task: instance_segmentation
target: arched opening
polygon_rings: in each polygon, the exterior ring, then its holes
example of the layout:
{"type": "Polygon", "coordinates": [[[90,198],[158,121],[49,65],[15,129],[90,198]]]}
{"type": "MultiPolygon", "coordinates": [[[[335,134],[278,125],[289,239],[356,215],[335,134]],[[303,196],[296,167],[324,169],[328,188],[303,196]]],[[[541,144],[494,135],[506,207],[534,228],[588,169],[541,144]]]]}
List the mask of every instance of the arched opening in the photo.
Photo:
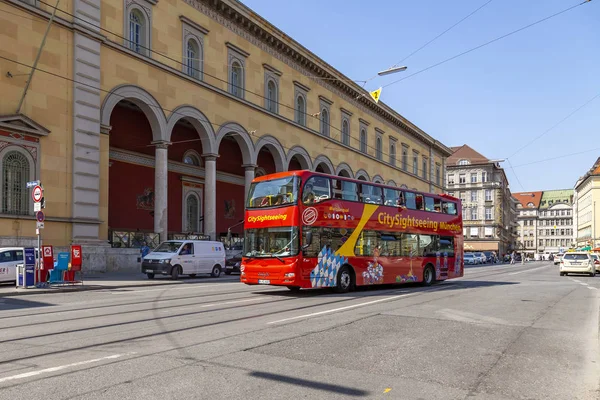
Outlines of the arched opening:
{"type": "MultiPolygon", "coordinates": [[[[229,226],[234,235],[242,236],[243,226],[238,224],[243,219],[246,191],[246,168],[250,168],[253,163],[253,157],[254,147],[250,138],[243,127],[236,124],[225,124],[217,134],[216,148],[219,156],[216,161],[216,203],[215,207],[216,219],[216,239],[226,238],[229,226]]],[[[263,160],[263,164],[268,164],[269,160],[263,160]]],[[[269,168],[274,168],[272,160],[269,168]]]]}
{"type": "Polygon", "coordinates": [[[109,165],[109,193],[108,222],[109,230],[118,231],[136,231],[154,233],[155,179],[154,161],[155,157],[155,147],[151,144],[153,140],[153,134],[149,118],[137,104],[137,100],[131,100],[126,99],[118,102],[110,114],[110,123],[111,129],[109,137],[110,154],[109,165]]]}
{"type": "Polygon", "coordinates": [[[343,170],[339,172],[338,176],[349,178],[351,178],[350,173],[348,171],[344,170],[343,170]]]}
{"type": "Polygon", "coordinates": [[[310,157],[307,151],[303,148],[299,146],[296,146],[289,150],[287,158],[289,159],[288,165],[288,170],[308,170],[312,169],[312,162],[310,157]]]}
{"type": "Polygon", "coordinates": [[[366,177],[361,175],[362,176],[358,176],[357,178],[358,180],[367,181],[367,178],[366,177]]]}

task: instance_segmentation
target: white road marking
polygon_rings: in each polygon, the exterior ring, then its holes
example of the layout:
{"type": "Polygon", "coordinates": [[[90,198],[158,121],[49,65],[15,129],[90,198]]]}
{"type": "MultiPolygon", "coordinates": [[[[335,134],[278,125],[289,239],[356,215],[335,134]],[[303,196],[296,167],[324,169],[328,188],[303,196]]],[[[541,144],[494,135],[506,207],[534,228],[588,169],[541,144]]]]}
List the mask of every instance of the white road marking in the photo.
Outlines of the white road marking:
{"type": "Polygon", "coordinates": [[[331,313],[369,305],[379,303],[381,302],[394,300],[399,298],[411,296],[416,293],[409,293],[405,294],[394,296],[384,298],[367,302],[334,309],[308,314],[287,318],[266,323],[267,325],[290,321],[299,319],[312,317],[331,313]]]}
{"type": "Polygon", "coordinates": [[[597,290],[597,288],[589,286],[587,286],[588,289],[593,290],[597,290]]]}
{"type": "Polygon", "coordinates": [[[523,273],[530,272],[538,270],[549,267],[549,265],[545,265],[547,266],[544,266],[532,269],[528,269],[523,271],[514,272],[507,274],[510,275],[514,275],[523,273]]]}
{"type": "Polygon", "coordinates": [[[48,368],[44,369],[20,374],[2,378],[0,378],[0,383],[6,382],[8,381],[22,379],[31,377],[47,373],[55,372],[70,368],[76,367],[108,360],[116,359],[130,355],[137,354],[134,352],[131,352],[123,354],[117,354],[100,358],[78,362],[55,367],[48,368]]]}
{"type": "Polygon", "coordinates": [[[578,283],[583,286],[588,286],[588,284],[587,283],[579,282],[578,283]]]}

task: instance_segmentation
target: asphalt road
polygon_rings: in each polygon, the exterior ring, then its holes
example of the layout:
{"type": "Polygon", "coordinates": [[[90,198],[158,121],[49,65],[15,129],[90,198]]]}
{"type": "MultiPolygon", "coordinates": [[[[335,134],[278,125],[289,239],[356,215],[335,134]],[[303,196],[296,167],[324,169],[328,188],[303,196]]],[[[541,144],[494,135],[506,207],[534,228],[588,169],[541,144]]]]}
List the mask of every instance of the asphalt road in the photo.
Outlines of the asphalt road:
{"type": "Polygon", "coordinates": [[[600,277],[559,277],[557,267],[545,261],[523,264],[467,268],[465,277],[428,287],[412,286],[373,288],[343,295],[321,290],[295,293],[273,287],[249,287],[227,279],[204,280],[160,288],[130,288],[62,294],[28,295],[0,299],[0,399],[354,399],[595,399],[599,397],[600,365],[598,346],[600,277]]]}

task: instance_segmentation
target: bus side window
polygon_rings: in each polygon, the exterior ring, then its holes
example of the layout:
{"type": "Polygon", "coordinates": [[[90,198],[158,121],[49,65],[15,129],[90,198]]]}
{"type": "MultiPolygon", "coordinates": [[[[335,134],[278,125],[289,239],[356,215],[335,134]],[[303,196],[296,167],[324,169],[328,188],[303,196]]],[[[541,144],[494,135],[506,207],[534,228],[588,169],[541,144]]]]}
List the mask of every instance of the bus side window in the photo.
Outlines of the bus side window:
{"type": "Polygon", "coordinates": [[[381,188],[366,184],[361,184],[361,200],[363,203],[380,204],[382,201],[381,188]]]}
{"type": "Polygon", "coordinates": [[[384,204],[388,206],[399,206],[398,201],[400,197],[399,194],[401,193],[396,190],[392,189],[387,189],[387,187],[384,191],[384,196],[385,202],[384,204]]]}
{"type": "Polygon", "coordinates": [[[419,210],[423,210],[424,208],[424,203],[423,196],[418,194],[416,196],[416,209],[419,210]]]}
{"type": "Polygon", "coordinates": [[[451,237],[440,237],[440,242],[439,249],[442,254],[447,252],[448,257],[454,257],[454,242],[453,237],[449,236],[451,237]]]}
{"type": "Polygon", "coordinates": [[[410,192],[404,192],[406,204],[406,207],[410,209],[417,209],[416,204],[416,197],[414,193],[410,192]]]}
{"type": "Polygon", "coordinates": [[[327,199],[331,198],[330,189],[330,182],[329,178],[318,176],[313,176],[308,179],[304,186],[302,199],[304,204],[311,204],[320,202],[327,199]]]}
{"type": "Polygon", "coordinates": [[[357,183],[341,180],[342,188],[342,199],[345,200],[353,201],[357,201],[359,200],[358,196],[357,183]]]}
{"type": "Polygon", "coordinates": [[[442,204],[441,199],[437,198],[435,198],[434,201],[434,212],[442,212],[442,204]]]}
{"type": "Polygon", "coordinates": [[[434,199],[431,197],[425,197],[425,210],[428,211],[433,212],[434,210],[434,199]]]}
{"type": "Polygon", "coordinates": [[[453,202],[444,202],[443,205],[444,209],[444,213],[452,215],[456,215],[457,211],[456,208],[456,204],[453,202]]]}

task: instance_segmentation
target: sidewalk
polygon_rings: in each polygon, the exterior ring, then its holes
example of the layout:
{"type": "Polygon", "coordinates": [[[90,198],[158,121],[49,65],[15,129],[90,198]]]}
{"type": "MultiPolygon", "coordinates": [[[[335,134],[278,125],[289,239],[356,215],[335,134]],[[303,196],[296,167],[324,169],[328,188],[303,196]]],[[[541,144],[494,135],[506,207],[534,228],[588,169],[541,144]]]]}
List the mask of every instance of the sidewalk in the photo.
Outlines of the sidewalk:
{"type": "MultiPolygon", "coordinates": [[[[127,272],[112,272],[108,273],[96,273],[83,276],[83,284],[68,285],[26,289],[20,288],[16,289],[14,284],[0,284],[0,297],[16,296],[37,294],[58,293],[65,293],[94,290],[104,290],[155,286],[159,287],[164,286],[166,287],[175,285],[198,284],[207,284],[219,282],[239,282],[239,275],[232,275],[228,276],[223,274],[218,278],[213,278],[208,275],[204,276],[198,276],[194,278],[184,277],[180,277],[178,281],[172,280],[166,276],[158,276],[152,280],[148,279],[144,274],[127,272]]],[[[75,278],[79,280],[79,275],[75,278]]]]}

